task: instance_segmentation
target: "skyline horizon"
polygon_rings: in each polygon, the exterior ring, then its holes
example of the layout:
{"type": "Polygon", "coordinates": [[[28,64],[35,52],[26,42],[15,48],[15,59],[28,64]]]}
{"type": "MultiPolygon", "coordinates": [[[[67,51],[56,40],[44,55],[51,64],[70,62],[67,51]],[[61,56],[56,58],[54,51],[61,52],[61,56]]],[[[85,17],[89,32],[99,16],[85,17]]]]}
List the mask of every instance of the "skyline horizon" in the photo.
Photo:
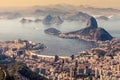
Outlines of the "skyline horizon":
{"type": "Polygon", "coordinates": [[[74,1],[72,0],[67,1],[61,0],[62,1],[54,0],[50,0],[52,1],[46,0],[40,0],[42,1],[36,0],[32,1],[28,0],[23,1],[25,0],[13,0],[12,2],[9,0],[6,1],[6,0],[2,1],[1,0],[0,7],[1,8],[8,8],[15,7],[13,8],[17,7],[15,8],[20,7],[22,8],[27,7],[38,6],[42,6],[57,5],[62,5],[66,4],[69,5],[78,6],[82,5],[85,6],[89,6],[101,8],[112,8],[119,9],[120,7],[120,1],[118,0],[112,1],[114,0],[105,0],[107,1],[102,0],[100,1],[92,0],[88,2],[88,0],[79,0],[81,1],[75,0],[74,1]]]}
{"type": "Polygon", "coordinates": [[[23,8],[36,7],[43,7],[54,6],[58,6],[56,5],[60,6],[59,5],[65,6],[63,5],[67,6],[66,5],[70,6],[81,7],[79,6],[87,7],[100,8],[111,8],[120,10],[120,7],[103,7],[90,5],[85,5],[87,4],[81,5],[74,5],[63,3],[65,4],[54,4],[42,5],[36,5],[24,6],[16,6],[4,7],[0,7],[0,9],[10,9],[8,8],[13,9],[11,8],[16,9],[14,8],[18,9],[16,8],[20,9],[21,8],[22,9],[23,8]]]}

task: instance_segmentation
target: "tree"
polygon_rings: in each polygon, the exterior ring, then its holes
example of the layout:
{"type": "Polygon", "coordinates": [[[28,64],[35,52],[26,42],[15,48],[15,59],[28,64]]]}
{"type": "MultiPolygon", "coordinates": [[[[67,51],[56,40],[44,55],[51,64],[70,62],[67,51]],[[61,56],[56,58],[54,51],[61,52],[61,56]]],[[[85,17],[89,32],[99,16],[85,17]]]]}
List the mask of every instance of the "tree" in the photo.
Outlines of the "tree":
{"type": "Polygon", "coordinates": [[[75,57],[73,56],[75,55],[71,55],[71,58],[73,61],[75,57]]]}
{"type": "Polygon", "coordinates": [[[57,62],[59,60],[59,56],[57,55],[55,55],[54,63],[55,62],[57,62]]]}

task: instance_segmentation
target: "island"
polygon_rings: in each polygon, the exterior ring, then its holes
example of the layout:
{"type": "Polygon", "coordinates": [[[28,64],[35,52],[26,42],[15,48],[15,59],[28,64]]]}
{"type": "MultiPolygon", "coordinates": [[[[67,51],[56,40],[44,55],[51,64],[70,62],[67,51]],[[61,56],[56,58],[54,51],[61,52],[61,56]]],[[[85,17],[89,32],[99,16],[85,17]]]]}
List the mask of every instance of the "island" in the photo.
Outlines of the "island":
{"type": "Polygon", "coordinates": [[[50,15],[47,15],[43,20],[43,24],[47,25],[51,25],[54,24],[59,25],[63,23],[63,21],[60,16],[56,16],[54,17],[50,15]]]}
{"type": "Polygon", "coordinates": [[[60,34],[62,33],[58,30],[54,28],[49,28],[44,31],[47,35],[48,34],[59,36],[59,34],[60,34]]]}

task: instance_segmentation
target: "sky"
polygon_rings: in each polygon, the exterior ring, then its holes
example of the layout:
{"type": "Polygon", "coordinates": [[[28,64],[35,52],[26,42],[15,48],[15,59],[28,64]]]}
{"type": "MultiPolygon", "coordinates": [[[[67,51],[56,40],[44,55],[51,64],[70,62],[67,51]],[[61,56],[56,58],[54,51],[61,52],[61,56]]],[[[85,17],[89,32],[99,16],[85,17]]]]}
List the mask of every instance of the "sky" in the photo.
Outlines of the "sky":
{"type": "Polygon", "coordinates": [[[116,8],[120,8],[120,0],[1,0],[0,3],[0,7],[25,7],[37,5],[43,6],[44,5],[50,5],[53,4],[51,5],[58,4],[64,4],[79,5],[86,5],[98,7],[109,7],[116,8]]]}

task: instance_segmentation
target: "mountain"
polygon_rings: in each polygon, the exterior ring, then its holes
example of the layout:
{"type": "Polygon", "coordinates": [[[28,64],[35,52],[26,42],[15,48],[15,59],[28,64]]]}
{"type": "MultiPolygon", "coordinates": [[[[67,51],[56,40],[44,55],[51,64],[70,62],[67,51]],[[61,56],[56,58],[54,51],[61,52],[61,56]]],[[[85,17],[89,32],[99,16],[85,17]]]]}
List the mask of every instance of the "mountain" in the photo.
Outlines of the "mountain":
{"type": "Polygon", "coordinates": [[[95,18],[98,20],[105,20],[105,21],[109,20],[109,18],[105,16],[100,16],[95,18]]]}
{"type": "Polygon", "coordinates": [[[88,21],[85,28],[75,31],[71,32],[65,33],[60,32],[60,31],[53,28],[53,29],[50,28],[44,31],[48,34],[57,35],[57,36],[62,38],[77,39],[82,39],[88,41],[102,41],[111,40],[113,37],[104,29],[100,27],[99,28],[96,20],[94,17],[90,17],[88,20],[88,21]]]}
{"type": "Polygon", "coordinates": [[[119,16],[120,10],[119,9],[109,8],[99,8],[88,6],[81,5],[79,6],[75,6],[66,4],[62,4],[60,5],[61,4],[55,5],[41,6],[36,6],[30,7],[36,11],[33,13],[37,13],[40,12],[38,13],[44,12],[46,16],[46,13],[52,15],[62,15],[66,13],[70,13],[83,12],[87,13],[91,15],[105,15],[103,16],[107,15],[106,16],[110,15],[114,15],[118,14],[119,16]]]}
{"type": "Polygon", "coordinates": [[[20,62],[14,62],[16,63],[12,63],[8,65],[3,66],[5,65],[0,65],[0,80],[49,80],[41,76],[36,73],[31,71],[26,65],[20,62]]]}
{"type": "Polygon", "coordinates": [[[60,16],[55,16],[52,21],[52,24],[57,24],[58,25],[63,23],[63,21],[60,16]]]}
{"type": "Polygon", "coordinates": [[[90,17],[88,20],[86,27],[87,28],[84,28],[80,30],[75,31],[67,33],[64,34],[64,36],[60,35],[60,37],[74,38],[83,39],[83,40],[92,41],[90,40],[95,41],[102,41],[111,40],[113,37],[104,29],[100,27],[99,28],[96,20],[94,17],[90,17]]]}
{"type": "MultiPolygon", "coordinates": [[[[90,41],[102,41],[111,40],[113,38],[105,29],[101,28],[96,28],[89,27],[79,30],[73,32],[65,33],[65,37],[68,38],[76,38],[85,40],[90,41]]],[[[62,37],[61,35],[60,37],[62,37]]],[[[64,36],[63,35],[63,37],[64,37],[64,36]]]]}
{"type": "Polygon", "coordinates": [[[0,12],[0,18],[2,18],[13,19],[17,18],[22,17],[22,14],[17,12],[0,12]]]}
{"type": "Polygon", "coordinates": [[[80,12],[76,12],[78,13],[65,13],[67,14],[63,15],[63,19],[73,21],[85,21],[91,16],[86,13],[80,12]]]}
{"type": "Polygon", "coordinates": [[[50,15],[47,15],[43,20],[43,24],[51,24],[51,23],[53,19],[54,18],[50,15]]]}
{"type": "Polygon", "coordinates": [[[98,25],[96,19],[94,17],[90,17],[88,20],[88,23],[87,21],[86,27],[97,28],[98,28],[98,25]]]}
{"type": "Polygon", "coordinates": [[[43,19],[43,24],[47,24],[48,25],[53,24],[57,24],[58,25],[63,23],[63,20],[58,16],[52,17],[54,16],[48,15],[43,19]]]}

